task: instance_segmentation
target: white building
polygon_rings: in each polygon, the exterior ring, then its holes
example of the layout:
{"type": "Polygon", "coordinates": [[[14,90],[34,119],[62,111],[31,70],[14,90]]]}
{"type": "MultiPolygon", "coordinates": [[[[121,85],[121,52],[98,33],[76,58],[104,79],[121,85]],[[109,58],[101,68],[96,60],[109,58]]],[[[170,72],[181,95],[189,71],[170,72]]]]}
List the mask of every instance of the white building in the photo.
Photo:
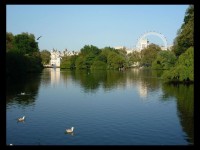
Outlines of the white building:
{"type": "Polygon", "coordinates": [[[51,56],[50,65],[54,67],[60,67],[61,55],[63,54],[61,52],[53,49],[51,52],[51,56]]]}
{"type": "Polygon", "coordinates": [[[55,67],[60,67],[62,57],[65,56],[70,56],[77,55],[80,53],[78,52],[73,51],[71,52],[66,49],[62,52],[58,51],[53,49],[51,52],[51,55],[50,66],[55,67]]]}
{"type": "Polygon", "coordinates": [[[126,49],[126,47],[124,46],[116,46],[118,47],[115,47],[113,48],[118,50],[119,49],[126,49]]]}
{"type": "Polygon", "coordinates": [[[139,48],[141,50],[145,48],[147,48],[148,44],[149,46],[149,41],[146,39],[141,39],[139,45],[140,43],[139,48]]]}

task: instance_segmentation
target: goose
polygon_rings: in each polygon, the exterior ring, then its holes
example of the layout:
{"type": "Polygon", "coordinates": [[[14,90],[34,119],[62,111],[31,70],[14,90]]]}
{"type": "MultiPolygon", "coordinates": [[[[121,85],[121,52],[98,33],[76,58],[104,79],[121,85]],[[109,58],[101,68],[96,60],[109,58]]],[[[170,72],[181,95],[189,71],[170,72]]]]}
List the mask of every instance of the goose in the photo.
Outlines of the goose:
{"type": "Polygon", "coordinates": [[[66,129],[67,134],[68,133],[72,133],[74,129],[74,127],[71,127],[71,129],[66,129]]]}
{"type": "Polygon", "coordinates": [[[18,121],[24,121],[25,120],[25,116],[23,116],[23,117],[18,119],[18,121]]]}

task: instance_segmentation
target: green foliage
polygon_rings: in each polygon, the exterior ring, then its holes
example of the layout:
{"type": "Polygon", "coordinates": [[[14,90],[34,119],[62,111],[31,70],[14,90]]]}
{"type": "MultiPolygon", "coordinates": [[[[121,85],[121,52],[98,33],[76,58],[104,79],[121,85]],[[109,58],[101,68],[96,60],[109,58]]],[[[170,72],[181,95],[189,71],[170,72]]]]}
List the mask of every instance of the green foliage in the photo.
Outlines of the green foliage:
{"type": "Polygon", "coordinates": [[[40,56],[40,53],[39,52],[35,52],[30,55],[27,55],[25,56],[26,60],[26,69],[27,67],[26,71],[29,72],[37,72],[41,70],[42,70],[43,67],[41,61],[42,63],[42,60],[40,56]]]}
{"type": "Polygon", "coordinates": [[[137,62],[140,62],[141,60],[140,52],[136,51],[131,52],[133,53],[129,53],[127,57],[128,57],[128,62],[129,66],[130,66],[137,62]]]}
{"type": "Polygon", "coordinates": [[[95,59],[96,55],[97,57],[101,51],[101,50],[96,47],[97,46],[89,45],[85,45],[81,50],[81,51],[75,63],[76,68],[79,69],[89,69],[93,63],[95,59]]]}
{"type": "Polygon", "coordinates": [[[18,74],[24,74],[27,70],[26,63],[27,65],[26,60],[26,58],[24,56],[14,52],[7,52],[6,55],[6,75],[12,76],[15,77],[17,73],[18,74]]]}
{"type": "Polygon", "coordinates": [[[74,56],[70,56],[70,60],[71,64],[70,66],[71,68],[75,68],[76,67],[75,64],[77,57],[76,55],[72,55],[74,56]]]}
{"type": "Polygon", "coordinates": [[[13,42],[14,48],[12,50],[19,53],[24,54],[29,54],[33,52],[37,52],[39,51],[38,47],[38,43],[35,40],[35,36],[33,34],[23,33],[21,34],[19,34],[14,37],[14,41],[13,42]]]}
{"type": "Polygon", "coordinates": [[[102,53],[98,55],[95,59],[97,61],[101,61],[105,63],[107,63],[107,59],[106,55],[105,55],[102,53]]]}
{"type": "Polygon", "coordinates": [[[49,64],[51,57],[50,59],[51,53],[47,50],[42,50],[40,53],[42,61],[42,64],[45,65],[49,64]]]}
{"type": "Polygon", "coordinates": [[[162,69],[164,70],[169,69],[174,66],[177,59],[174,53],[170,51],[161,51],[159,52],[158,53],[156,59],[153,61],[152,66],[153,69],[162,69]]]}
{"type": "Polygon", "coordinates": [[[153,61],[155,60],[158,52],[162,50],[161,49],[159,46],[154,44],[150,44],[149,46],[141,51],[141,65],[146,66],[151,66],[153,61]]]}
{"type": "Polygon", "coordinates": [[[75,55],[71,56],[66,56],[62,57],[61,62],[60,68],[71,69],[75,68],[75,64],[77,56],[75,55]]]}
{"type": "Polygon", "coordinates": [[[7,52],[13,49],[13,47],[14,35],[12,33],[8,32],[6,34],[6,52],[7,52]]]}
{"type": "Polygon", "coordinates": [[[174,39],[174,44],[173,51],[175,52],[176,56],[179,56],[186,51],[189,47],[194,46],[194,6],[192,5],[190,5],[186,12],[184,19],[184,22],[179,30],[178,34],[175,40],[174,39]]]}
{"type": "Polygon", "coordinates": [[[125,66],[125,62],[126,62],[124,57],[122,56],[116,52],[111,51],[108,55],[107,60],[108,65],[108,69],[118,69],[125,66]]]}
{"type": "Polygon", "coordinates": [[[194,49],[193,47],[189,47],[184,53],[179,56],[178,60],[175,65],[174,67],[173,67],[169,70],[165,71],[162,77],[167,81],[184,82],[190,81],[194,81],[194,49]]]}
{"type": "Polygon", "coordinates": [[[91,46],[86,45],[81,49],[81,53],[77,56],[77,58],[75,62],[75,65],[77,69],[114,69],[118,69],[122,67],[126,67],[128,63],[127,64],[126,55],[126,51],[122,49],[123,50],[115,50],[115,49],[110,47],[106,47],[101,50],[96,47],[91,45],[91,46]]]}
{"type": "Polygon", "coordinates": [[[65,69],[63,68],[67,69],[70,69],[71,68],[71,64],[69,58],[69,56],[66,56],[62,57],[61,61],[60,68],[65,69]]]}
{"type": "Polygon", "coordinates": [[[6,75],[13,77],[24,74],[28,72],[39,72],[41,71],[43,67],[41,62],[42,62],[41,56],[39,51],[37,42],[35,42],[35,38],[33,34],[24,33],[13,36],[13,34],[11,33],[7,33],[6,36],[6,75]]]}
{"type": "Polygon", "coordinates": [[[79,57],[76,59],[75,65],[77,69],[86,69],[86,65],[85,67],[84,62],[85,61],[83,56],[79,55],[81,56],[77,56],[79,57]]]}
{"type": "Polygon", "coordinates": [[[95,55],[98,55],[100,52],[100,48],[99,50],[96,46],[90,45],[85,45],[80,51],[82,56],[83,55],[89,55],[87,54],[93,55],[91,54],[95,55]]]}
{"type": "Polygon", "coordinates": [[[91,67],[92,70],[106,70],[107,68],[107,64],[105,62],[101,61],[97,61],[99,60],[95,61],[94,62],[91,67]]]}

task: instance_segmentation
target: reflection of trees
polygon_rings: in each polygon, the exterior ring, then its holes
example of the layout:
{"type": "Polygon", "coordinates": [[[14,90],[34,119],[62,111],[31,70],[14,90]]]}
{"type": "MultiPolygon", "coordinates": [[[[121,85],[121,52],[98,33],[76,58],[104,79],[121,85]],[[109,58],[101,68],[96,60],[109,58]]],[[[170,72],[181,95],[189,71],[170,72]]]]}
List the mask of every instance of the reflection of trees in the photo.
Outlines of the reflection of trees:
{"type": "Polygon", "coordinates": [[[47,68],[43,69],[43,71],[41,75],[41,81],[42,85],[47,86],[50,84],[51,78],[51,68],[47,68]]]}
{"type": "Polygon", "coordinates": [[[112,71],[107,71],[106,74],[105,79],[103,83],[103,87],[105,90],[109,90],[109,89],[118,87],[121,86],[119,87],[124,87],[126,82],[126,72],[112,71]]]}
{"type": "Polygon", "coordinates": [[[12,103],[17,103],[21,105],[32,105],[34,102],[38,93],[38,91],[40,84],[40,74],[28,74],[28,75],[21,77],[9,79],[7,79],[7,86],[6,93],[7,91],[6,98],[6,102],[7,104],[12,103]],[[27,94],[25,95],[20,95],[21,92],[25,92],[27,94]]]}
{"type": "Polygon", "coordinates": [[[175,96],[177,99],[177,109],[178,107],[180,121],[184,131],[186,132],[189,138],[190,139],[186,139],[191,143],[195,142],[194,141],[194,92],[194,86],[192,85],[187,86],[185,85],[177,85],[163,84],[164,99],[165,98],[172,96],[175,96]]]}
{"type": "Polygon", "coordinates": [[[78,81],[81,86],[84,87],[85,92],[89,92],[89,91],[93,92],[97,90],[99,88],[101,81],[102,83],[104,79],[106,74],[105,74],[104,70],[103,72],[99,71],[101,72],[92,72],[88,70],[76,70],[72,72],[72,79],[77,82],[78,81]]]}
{"type": "Polygon", "coordinates": [[[76,82],[77,82],[84,88],[85,92],[93,92],[99,88],[101,86],[105,89],[103,90],[108,90],[119,87],[125,87],[130,84],[140,85],[147,90],[155,90],[159,88],[160,82],[157,77],[159,76],[158,74],[150,70],[149,70],[130,69],[130,70],[123,71],[105,70],[74,70],[70,71],[70,70],[61,71],[61,75],[65,82],[70,78],[76,82]]]}

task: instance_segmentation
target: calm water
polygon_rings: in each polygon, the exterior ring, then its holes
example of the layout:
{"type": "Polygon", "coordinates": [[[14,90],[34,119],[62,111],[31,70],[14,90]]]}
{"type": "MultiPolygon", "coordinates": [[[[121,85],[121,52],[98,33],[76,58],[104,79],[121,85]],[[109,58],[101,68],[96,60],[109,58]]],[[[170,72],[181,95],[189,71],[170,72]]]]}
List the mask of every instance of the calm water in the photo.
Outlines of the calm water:
{"type": "Polygon", "coordinates": [[[188,145],[193,144],[194,139],[193,114],[193,104],[194,100],[193,91],[193,85],[188,86],[180,85],[178,86],[163,84],[159,78],[162,73],[156,71],[132,69],[124,72],[114,71],[74,71],[49,68],[43,70],[42,74],[34,74],[27,76],[22,79],[18,78],[16,81],[7,80],[6,113],[6,140],[7,144],[20,145],[188,145]],[[74,126],[74,134],[66,134],[65,130],[74,126]],[[17,122],[17,118],[26,115],[25,122],[17,122]],[[20,95],[21,92],[25,92],[27,95],[20,95]]]}

